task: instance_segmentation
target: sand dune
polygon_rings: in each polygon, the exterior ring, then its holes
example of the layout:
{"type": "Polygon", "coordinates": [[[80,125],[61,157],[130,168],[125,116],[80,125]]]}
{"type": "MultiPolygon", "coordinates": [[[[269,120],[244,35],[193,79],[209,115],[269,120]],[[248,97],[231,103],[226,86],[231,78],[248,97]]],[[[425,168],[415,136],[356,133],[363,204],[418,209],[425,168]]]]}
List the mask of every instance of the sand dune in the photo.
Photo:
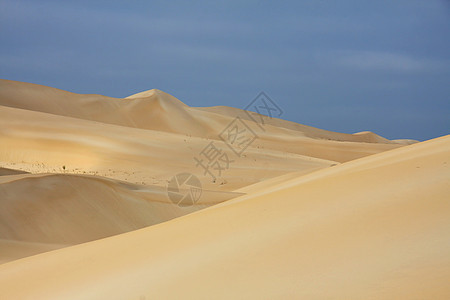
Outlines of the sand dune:
{"type": "Polygon", "coordinates": [[[209,143],[208,139],[173,134],[152,130],[145,130],[107,124],[0,106],[0,145],[0,167],[7,167],[35,173],[68,173],[97,175],[142,184],[166,186],[171,177],[180,172],[190,172],[201,178],[205,188],[211,190],[231,191],[237,188],[289,172],[300,170],[313,170],[319,167],[327,167],[337,162],[328,160],[274,150],[251,147],[246,150],[245,157],[237,157],[224,143],[216,145],[233,161],[228,170],[224,170],[221,176],[213,183],[211,176],[205,176],[202,168],[196,166],[194,159],[209,143]]]}
{"type": "Polygon", "coordinates": [[[1,297],[10,299],[27,298],[91,299],[216,298],[232,299],[265,298],[412,299],[449,299],[450,293],[447,282],[450,277],[450,246],[448,239],[450,224],[450,208],[448,200],[450,171],[449,167],[450,137],[449,136],[364,158],[288,180],[280,184],[165,223],[98,241],[51,252],[0,265],[1,297]],[[22,282],[27,282],[27,289],[22,289],[22,282]]]}
{"type": "Polygon", "coordinates": [[[259,136],[252,146],[257,148],[270,149],[342,162],[398,147],[403,144],[385,139],[372,133],[356,134],[352,135],[332,132],[274,118],[267,118],[264,131],[260,129],[247,115],[243,110],[234,108],[191,108],[172,96],[159,90],[150,90],[133,95],[124,99],[114,98],[97,95],[81,95],[34,84],[4,80],[0,80],[0,105],[5,106],[42,112],[111,124],[144,129],[148,129],[185,135],[219,140],[219,134],[237,117],[244,119],[250,128],[259,136]],[[350,146],[343,142],[352,142],[350,146]],[[300,148],[299,141],[303,144],[300,148]]]}
{"type": "MultiPolygon", "coordinates": [[[[189,107],[170,95],[156,90],[151,90],[122,99],[93,95],[81,95],[43,86],[0,79],[0,143],[5,146],[0,148],[0,166],[35,173],[47,172],[97,175],[142,184],[165,186],[172,176],[180,172],[189,172],[204,178],[205,189],[230,191],[290,172],[314,170],[319,166],[325,167],[402,146],[392,141],[372,143],[350,140],[360,136],[335,133],[280,120],[271,119],[263,132],[252,122],[246,123],[258,134],[257,138],[241,157],[236,157],[218,136],[234,118],[227,113],[219,114],[189,107]],[[204,170],[196,165],[193,159],[212,141],[234,161],[233,165],[215,181],[205,175],[204,170]]],[[[246,114],[237,109],[238,116],[243,118],[246,114]]]]}
{"type": "MultiPolygon", "coordinates": [[[[316,138],[339,141],[341,141],[375,143],[397,143],[397,141],[392,141],[382,137],[374,133],[367,131],[351,134],[339,133],[321,129],[277,118],[264,118],[264,122],[270,128],[272,126],[291,130],[297,132],[297,133],[307,137],[316,138]]],[[[250,121],[252,119],[240,109],[231,107],[221,106],[215,106],[213,107],[199,107],[194,109],[208,112],[212,112],[221,115],[233,117],[239,116],[243,119],[250,121]]],[[[253,119],[253,120],[258,119],[260,115],[255,112],[249,112],[253,119]]],[[[408,140],[413,143],[418,141],[408,140]]]]}
{"type": "Polygon", "coordinates": [[[180,207],[174,204],[168,199],[166,190],[162,187],[137,185],[99,177],[74,175],[47,174],[37,175],[27,174],[27,175],[0,176],[0,236],[3,240],[1,246],[0,261],[7,261],[10,257],[17,258],[23,252],[25,257],[34,247],[38,247],[33,254],[70,245],[82,243],[123,233],[159,223],[196,211],[241,195],[242,193],[203,191],[204,197],[194,205],[186,207],[180,207]],[[11,255],[12,251],[2,251],[6,248],[26,249],[15,256],[11,255]]]}
{"type": "Polygon", "coordinates": [[[261,115],[229,107],[191,107],[172,96],[156,89],[141,92],[122,99],[96,95],[83,95],[34,84],[0,79],[0,299],[274,299],[449,299],[450,291],[446,284],[450,277],[450,198],[450,136],[419,143],[409,139],[389,140],[369,131],[350,134],[333,132],[275,118],[264,118],[264,125],[254,123],[261,115]],[[181,207],[172,203],[167,194],[168,182],[178,173],[191,173],[201,181],[202,197],[194,205],[181,207]],[[238,155],[221,138],[224,130],[239,118],[254,133],[254,141],[238,155]],[[230,159],[229,165],[213,178],[193,160],[211,144],[230,159]]]}
{"type": "Polygon", "coordinates": [[[11,107],[60,115],[130,127],[161,130],[167,132],[175,132],[203,136],[207,130],[207,124],[201,122],[191,116],[186,105],[172,96],[159,90],[153,90],[146,92],[144,98],[133,96],[127,99],[112,98],[100,95],[83,95],[34,84],[5,80],[0,80],[0,105],[11,107]]]}
{"type": "MultiPolygon", "coordinates": [[[[125,126],[185,134],[204,137],[215,138],[230,121],[238,116],[250,122],[249,117],[240,109],[228,107],[191,108],[173,96],[156,89],[141,92],[122,99],[96,95],[82,95],[35,84],[5,80],[0,80],[0,105],[84,119],[125,126]]],[[[276,127],[291,130],[290,134],[332,140],[358,142],[381,143],[395,143],[372,133],[354,134],[345,134],[328,131],[274,118],[268,118],[266,121],[269,132],[276,127]]]]}
{"type": "MultiPolygon", "coordinates": [[[[89,94],[77,94],[54,88],[28,83],[0,79],[0,105],[84,119],[125,126],[147,129],[152,129],[204,137],[216,138],[218,126],[221,131],[230,121],[238,116],[252,123],[250,117],[241,109],[223,106],[209,107],[190,107],[174,97],[157,89],[150,90],[131,95],[123,99],[89,94]]],[[[276,128],[288,129],[290,134],[330,140],[342,141],[376,143],[396,143],[370,132],[364,132],[353,134],[347,134],[329,131],[275,118],[265,118],[266,130],[270,131],[276,128]]],[[[260,114],[249,112],[253,116],[260,114]]]]}

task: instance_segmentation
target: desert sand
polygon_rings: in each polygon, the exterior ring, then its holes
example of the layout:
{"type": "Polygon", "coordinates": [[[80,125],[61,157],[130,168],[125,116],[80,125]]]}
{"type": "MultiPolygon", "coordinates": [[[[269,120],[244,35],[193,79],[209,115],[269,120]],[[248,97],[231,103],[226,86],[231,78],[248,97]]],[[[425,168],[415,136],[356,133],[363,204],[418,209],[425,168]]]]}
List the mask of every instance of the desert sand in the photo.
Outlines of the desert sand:
{"type": "Polygon", "coordinates": [[[421,143],[411,140],[389,140],[367,130],[352,134],[334,132],[273,118],[267,118],[263,130],[243,110],[229,107],[191,107],[167,93],[154,89],[135,94],[122,99],[96,95],[83,95],[34,84],[0,79],[0,299],[337,299],[450,299],[450,259],[450,135],[421,143]],[[190,173],[201,180],[202,196],[193,206],[178,206],[168,198],[167,187],[173,176],[180,173],[190,173]],[[238,116],[256,135],[255,141],[238,156],[220,138],[220,134],[238,116]],[[234,161],[216,179],[208,175],[194,160],[211,142],[234,161]]]}

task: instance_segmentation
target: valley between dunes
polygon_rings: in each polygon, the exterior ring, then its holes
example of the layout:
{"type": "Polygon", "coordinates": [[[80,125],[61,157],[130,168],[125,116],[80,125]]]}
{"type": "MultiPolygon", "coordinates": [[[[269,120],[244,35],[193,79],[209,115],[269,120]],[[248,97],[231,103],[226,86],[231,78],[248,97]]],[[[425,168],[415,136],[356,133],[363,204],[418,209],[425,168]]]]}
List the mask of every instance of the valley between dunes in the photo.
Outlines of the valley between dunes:
{"type": "MultiPolygon", "coordinates": [[[[419,143],[412,140],[389,140],[368,131],[353,134],[337,133],[266,116],[263,128],[252,119],[260,115],[229,107],[191,107],[170,95],[154,89],[121,99],[97,95],[82,95],[40,85],[0,79],[0,299],[333,299],[450,299],[450,135],[419,143]],[[191,173],[201,181],[201,197],[191,205],[179,206],[171,201],[166,189],[176,174],[191,173]],[[220,136],[237,118],[255,134],[254,141],[238,155],[220,136]],[[229,159],[227,167],[213,177],[195,162],[205,148],[212,144],[229,159]]],[[[179,192],[187,195],[191,190],[182,186],[179,192]]]]}

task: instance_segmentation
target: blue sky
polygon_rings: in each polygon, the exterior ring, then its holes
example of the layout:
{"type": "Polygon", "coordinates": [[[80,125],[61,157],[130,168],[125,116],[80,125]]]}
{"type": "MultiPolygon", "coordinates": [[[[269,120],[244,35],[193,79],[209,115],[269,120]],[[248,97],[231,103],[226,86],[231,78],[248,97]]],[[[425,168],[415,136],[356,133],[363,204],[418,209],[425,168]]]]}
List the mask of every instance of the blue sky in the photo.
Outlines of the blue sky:
{"type": "Polygon", "coordinates": [[[96,93],[116,97],[122,97],[156,87],[171,94],[191,106],[206,106],[223,105],[243,108],[261,91],[265,91],[284,111],[283,119],[330,130],[350,133],[369,130],[389,138],[411,138],[423,140],[449,134],[450,123],[450,0],[311,1],[103,1],[42,1],[0,0],[0,78],[36,83],[80,93],[96,93]]]}

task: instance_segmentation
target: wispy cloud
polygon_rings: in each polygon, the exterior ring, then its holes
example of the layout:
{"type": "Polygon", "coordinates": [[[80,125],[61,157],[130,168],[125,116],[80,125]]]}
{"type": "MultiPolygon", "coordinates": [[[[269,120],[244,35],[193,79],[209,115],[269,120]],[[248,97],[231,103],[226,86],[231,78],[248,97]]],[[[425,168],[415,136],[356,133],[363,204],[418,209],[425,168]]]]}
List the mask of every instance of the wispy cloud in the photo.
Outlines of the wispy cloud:
{"type": "MultiPolygon", "coordinates": [[[[0,0],[0,78],[33,82],[84,93],[95,92],[115,96],[129,95],[131,90],[137,91],[154,87],[168,91],[196,106],[219,105],[242,106],[241,99],[251,98],[256,91],[263,89],[275,97],[291,102],[285,117],[302,122],[320,120],[319,127],[352,132],[357,130],[344,121],[338,128],[320,113],[325,107],[362,105],[358,115],[362,123],[360,127],[367,128],[366,119],[384,114],[387,105],[397,105],[422,114],[424,107],[433,106],[448,114],[449,78],[450,74],[449,39],[450,20],[443,6],[444,0],[355,1],[351,0],[329,1],[290,0],[284,1],[239,0],[147,1],[116,1],[0,0]]],[[[445,134],[449,128],[436,121],[434,126],[445,134]]],[[[413,123],[409,125],[413,132],[423,127],[413,123]]],[[[401,136],[400,129],[387,131],[392,135],[401,136]]],[[[377,117],[376,121],[383,126],[387,122],[377,117]]],[[[418,139],[425,139],[425,132],[416,135],[418,139]]],[[[434,130],[428,137],[437,135],[434,130]]]]}
{"type": "Polygon", "coordinates": [[[357,69],[366,70],[396,71],[397,72],[417,72],[431,70],[435,70],[446,65],[448,66],[448,62],[439,62],[428,59],[424,59],[398,53],[366,51],[352,51],[348,52],[338,53],[336,61],[339,65],[357,69]]]}
{"type": "Polygon", "coordinates": [[[213,36],[230,34],[231,33],[243,36],[254,33],[254,28],[243,21],[238,22],[229,20],[207,20],[186,15],[165,16],[137,11],[120,11],[106,10],[69,3],[55,2],[55,3],[24,1],[17,2],[9,0],[3,0],[3,8],[0,12],[0,17],[5,25],[10,24],[22,24],[27,25],[52,23],[56,23],[71,29],[77,30],[86,29],[93,31],[100,29],[117,30],[123,32],[144,34],[169,35],[181,37],[186,36],[213,36]],[[46,13],[35,13],[41,11],[46,13]]]}

